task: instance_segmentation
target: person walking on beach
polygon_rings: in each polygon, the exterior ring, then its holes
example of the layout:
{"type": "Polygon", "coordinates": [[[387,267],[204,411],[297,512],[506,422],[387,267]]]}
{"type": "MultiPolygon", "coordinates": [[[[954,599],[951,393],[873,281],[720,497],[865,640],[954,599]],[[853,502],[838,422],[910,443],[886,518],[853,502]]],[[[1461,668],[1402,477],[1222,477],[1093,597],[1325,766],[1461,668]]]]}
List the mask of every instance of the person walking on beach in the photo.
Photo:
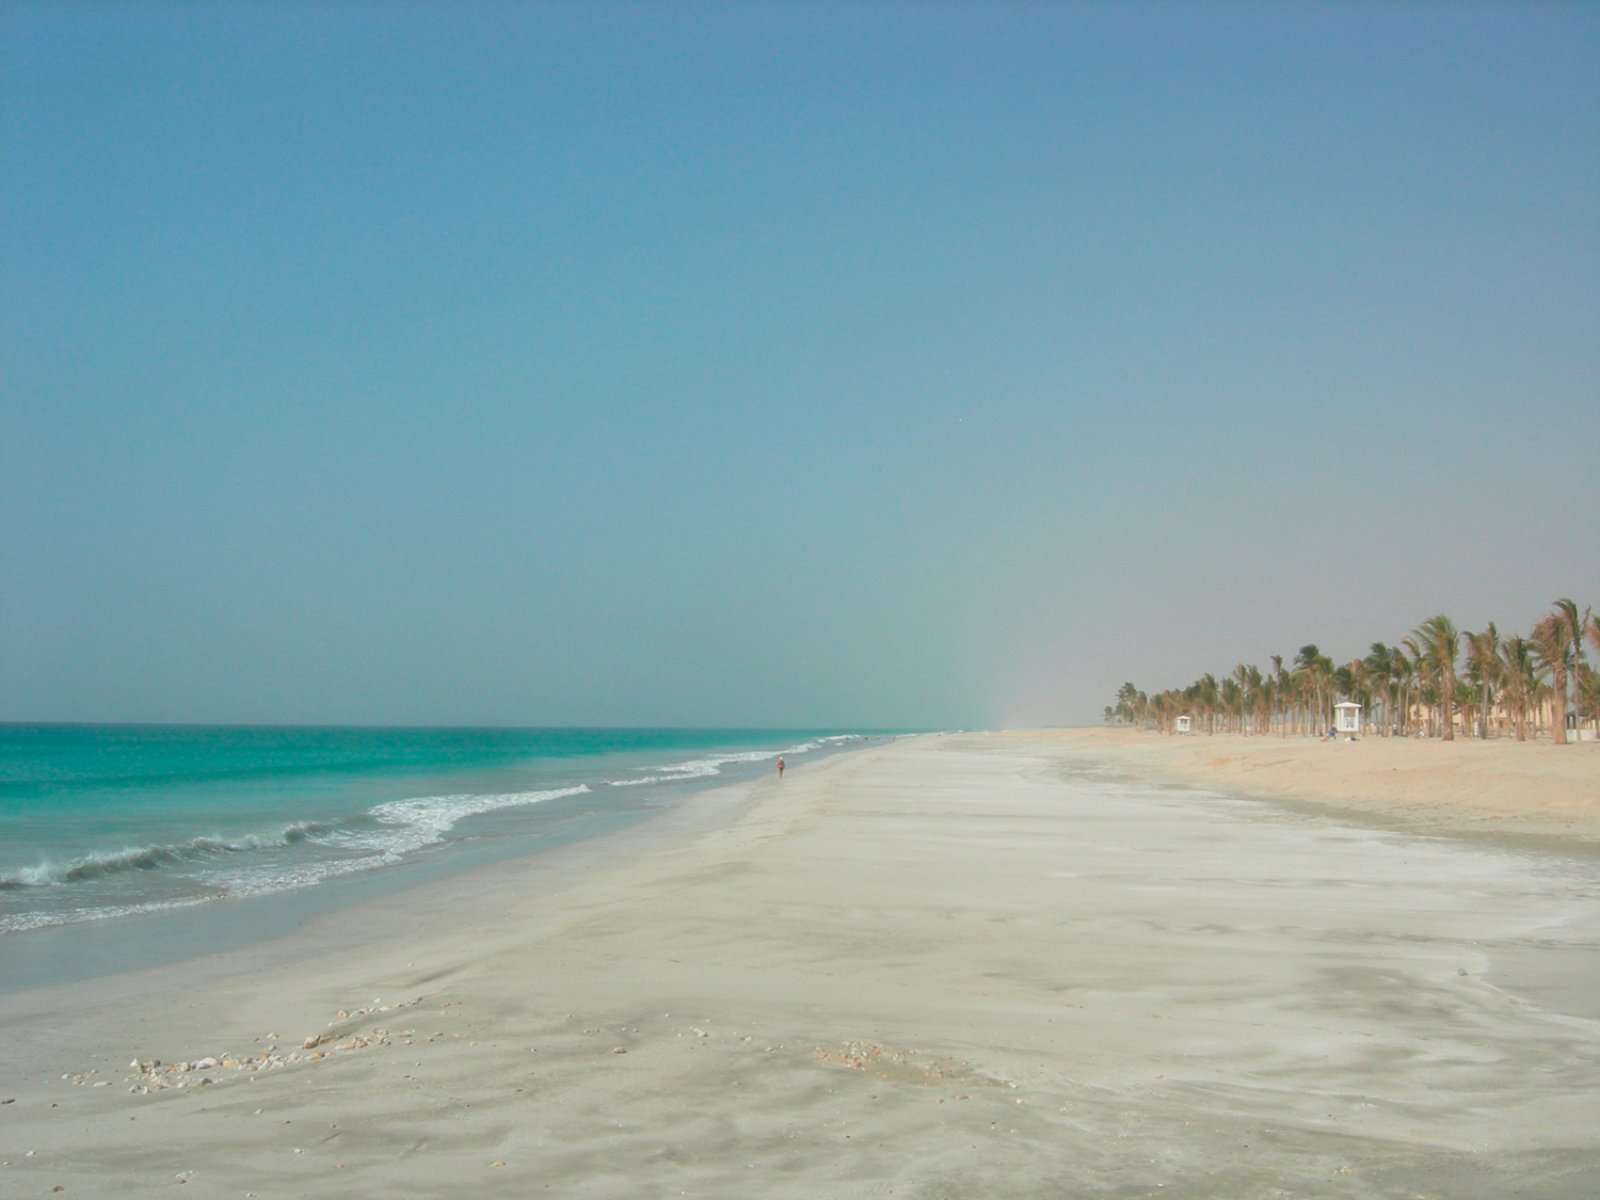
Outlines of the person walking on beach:
{"type": "Polygon", "coordinates": [[[779,756],[776,763],[777,772],[781,780],[784,773],[785,767],[785,762],[782,756],[779,756]]]}

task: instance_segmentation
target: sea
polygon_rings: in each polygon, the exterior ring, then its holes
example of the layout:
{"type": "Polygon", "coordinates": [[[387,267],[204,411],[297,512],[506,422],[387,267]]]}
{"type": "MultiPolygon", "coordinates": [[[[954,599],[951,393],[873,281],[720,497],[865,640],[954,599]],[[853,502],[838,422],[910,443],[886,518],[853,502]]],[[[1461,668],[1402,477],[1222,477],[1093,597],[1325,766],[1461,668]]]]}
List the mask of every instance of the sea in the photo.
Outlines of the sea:
{"type": "Polygon", "coordinates": [[[645,822],[702,790],[771,773],[779,756],[796,769],[885,733],[881,731],[597,728],[376,728],[58,725],[0,725],[0,993],[71,982],[231,949],[290,932],[314,917],[488,863],[539,853],[645,822]]]}

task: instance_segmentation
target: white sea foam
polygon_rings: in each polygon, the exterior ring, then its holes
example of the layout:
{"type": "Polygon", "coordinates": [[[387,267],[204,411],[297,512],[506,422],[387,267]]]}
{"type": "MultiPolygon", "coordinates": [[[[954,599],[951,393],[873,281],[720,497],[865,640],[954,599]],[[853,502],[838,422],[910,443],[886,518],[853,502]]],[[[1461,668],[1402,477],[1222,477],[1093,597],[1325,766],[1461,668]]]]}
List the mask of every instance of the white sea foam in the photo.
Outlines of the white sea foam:
{"type": "Polygon", "coordinates": [[[785,749],[742,751],[689,760],[674,764],[662,764],[644,769],[659,773],[633,778],[609,780],[610,786],[623,787],[680,782],[692,779],[711,777],[721,773],[723,767],[731,764],[761,762],[783,757],[792,757],[813,751],[824,746],[857,739],[860,735],[836,735],[802,743],[785,749]]]}
{"type": "MultiPolygon", "coordinates": [[[[206,884],[216,889],[222,898],[240,898],[265,895],[311,887],[329,880],[374,869],[374,862],[371,856],[278,866],[270,870],[213,871],[201,877],[206,884]]],[[[386,863],[393,861],[385,857],[381,861],[386,863]]]]}
{"type": "Polygon", "coordinates": [[[276,835],[252,834],[230,839],[217,836],[199,836],[180,843],[157,844],[94,852],[60,863],[47,860],[0,874],[0,891],[81,883],[133,871],[148,871],[268,848],[284,846],[309,837],[329,827],[321,823],[303,822],[289,826],[276,835]]]}
{"type": "Polygon", "coordinates": [[[0,934],[185,908],[219,899],[258,896],[307,888],[338,877],[373,869],[375,861],[390,865],[415,851],[440,842],[459,821],[467,817],[588,792],[586,784],[553,790],[495,794],[430,796],[380,804],[367,812],[382,828],[361,830],[316,822],[294,823],[276,837],[251,836],[232,840],[199,838],[174,846],[153,846],[84,856],[65,864],[42,863],[0,876],[0,887],[25,888],[80,882],[128,871],[165,867],[257,849],[281,848],[304,842],[335,849],[361,852],[355,857],[205,870],[189,878],[205,889],[203,894],[126,904],[51,909],[0,915],[0,934]]]}
{"type": "Polygon", "coordinates": [[[209,902],[219,897],[212,895],[198,895],[167,900],[123,905],[73,908],[64,910],[36,911],[0,916],[0,935],[50,927],[81,924],[127,916],[140,915],[191,907],[209,902]]]}
{"type": "Polygon", "coordinates": [[[468,817],[584,793],[590,790],[584,783],[575,786],[541,791],[489,794],[458,794],[415,798],[378,804],[368,812],[383,827],[378,829],[345,829],[316,840],[325,844],[376,852],[391,861],[441,841],[458,822],[468,817]]]}

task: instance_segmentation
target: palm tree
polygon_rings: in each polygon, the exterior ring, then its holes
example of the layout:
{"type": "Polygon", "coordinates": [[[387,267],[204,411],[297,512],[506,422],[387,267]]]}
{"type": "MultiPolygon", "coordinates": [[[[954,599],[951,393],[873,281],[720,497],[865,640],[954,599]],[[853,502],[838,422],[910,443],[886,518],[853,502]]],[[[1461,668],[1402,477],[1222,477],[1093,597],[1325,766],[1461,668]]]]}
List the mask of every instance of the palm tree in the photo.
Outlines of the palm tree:
{"type": "Polygon", "coordinates": [[[1527,741],[1527,712],[1536,691],[1538,682],[1532,644],[1524,638],[1514,636],[1507,639],[1500,649],[1501,667],[1502,697],[1515,721],[1517,742],[1527,741]]]}
{"type": "Polygon", "coordinates": [[[1355,677],[1352,669],[1353,663],[1335,668],[1330,678],[1332,693],[1336,700],[1339,696],[1350,697],[1355,690],[1355,677]]]}
{"type": "Polygon", "coordinates": [[[1384,687],[1386,718],[1390,733],[1404,737],[1408,731],[1410,687],[1415,673],[1411,660],[1401,646],[1390,647],[1381,642],[1374,642],[1366,660],[1369,674],[1384,687]]]}
{"type": "Polygon", "coordinates": [[[1440,733],[1439,713],[1440,707],[1440,693],[1437,672],[1430,670],[1426,677],[1421,679],[1416,690],[1419,705],[1426,709],[1428,716],[1425,736],[1437,738],[1440,733]]]}
{"type": "Polygon", "coordinates": [[[1296,657],[1297,670],[1301,673],[1306,685],[1307,699],[1315,703],[1315,712],[1307,710],[1307,729],[1327,729],[1327,708],[1325,700],[1326,687],[1333,673],[1332,660],[1322,654],[1314,643],[1302,647],[1296,657]]]}
{"type": "Polygon", "coordinates": [[[1371,725],[1404,738],[1425,719],[1428,731],[1454,741],[1458,715],[1464,729],[1488,738],[1493,723],[1515,723],[1517,741],[1527,741],[1530,711],[1537,729],[1544,722],[1544,695],[1550,695],[1555,742],[1565,743],[1567,713],[1575,711],[1583,722],[1593,718],[1600,734],[1600,714],[1595,711],[1594,689],[1600,686],[1600,673],[1588,666],[1588,647],[1600,655],[1600,618],[1562,598],[1526,638],[1500,639],[1493,623],[1480,633],[1459,633],[1443,613],[1427,619],[1394,647],[1374,641],[1368,654],[1339,668],[1312,643],[1302,647],[1288,670],[1282,655],[1271,655],[1271,674],[1241,663],[1220,683],[1208,672],[1186,688],[1170,688],[1152,697],[1125,683],[1106,715],[1113,723],[1132,722],[1170,733],[1178,715],[1205,720],[1207,730],[1270,733],[1275,724],[1280,736],[1327,727],[1333,688],[1369,707],[1371,725]],[[1468,654],[1460,677],[1456,674],[1464,637],[1468,654]]]}
{"type": "Polygon", "coordinates": [[[1395,674],[1389,649],[1383,642],[1373,642],[1364,663],[1365,671],[1375,691],[1382,699],[1385,719],[1380,723],[1374,713],[1371,725],[1385,735],[1392,720],[1392,705],[1395,674]]]}
{"type": "Polygon", "coordinates": [[[1231,675],[1220,681],[1220,707],[1224,718],[1223,727],[1225,732],[1232,728],[1234,720],[1238,720],[1240,729],[1242,729],[1243,699],[1243,690],[1231,675]]]}
{"type": "Polygon", "coordinates": [[[1247,670],[1244,682],[1253,719],[1258,732],[1264,735],[1270,731],[1270,713],[1272,702],[1270,681],[1265,680],[1258,667],[1251,665],[1247,670]]]}
{"type": "Polygon", "coordinates": [[[1183,711],[1181,694],[1170,689],[1158,695],[1154,702],[1159,729],[1163,732],[1172,733],[1175,718],[1183,711]]]}
{"type": "Polygon", "coordinates": [[[1578,669],[1585,663],[1584,637],[1586,628],[1591,624],[1591,610],[1586,608],[1580,618],[1575,603],[1570,599],[1562,599],[1555,602],[1555,607],[1561,612],[1569,627],[1572,646],[1568,661],[1568,678],[1572,686],[1576,689],[1578,669]]]}
{"type": "MultiPolygon", "coordinates": [[[[1236,665],[1230,680],[1237,689],[1236,699],[1240,732],[1246,734],[1250,732],[1247,722],[1247,716],[1253,707],[1254,699],[1251,674],[1252,668],[1241,663],[1236,665]]],[[[1259,672],[1256,672],[1256,681],[1259,682],[1259,672]]]]}
{"type": "Polygon", "coordinates": [[[1577,716],[1580,722],[1593,721],[1596,733],[1600,736],[1600,673],[1585,663],[1578,663],[1575,669],[1575,703],[1577,716]]]}
{"type": "Polygon", "coordinates": [[[1163,692],[1156,695],[1150,702],[1150,710],[1154,719],[1157,732],[1167,732],[1169,719],[1169,698],[1167,693],[1163,692]]]}
{"type": "Polygon", "coordinates": [[[1566,745],[1567,678],[1578,646],[1579,623],[1574,602],[1564,599],[1555,602],[1555,609],[1535,625],[1531,636],[1541,658],[1551,674],[1552,722],[1552,745],[1566,745]]]}
{"type": "MultiPolygon", "coordinates": [[[[1405,666],[1407,675],[1407,710],[1408,724],[1412,707],[1429,704],[1427,733],[1431,734],[1434,730],[1434,715],[1431,705],[1430,687],[1434,672],[1432,661],[1414,637],[1401,638],[1401,658],[1405,666]]],[[[1420,728],[1421,716],[1418,712],[1419,736],[1422,732],[1420,728]]]]}
{"type": "Polygon", "coordinates": [[[1438,693],[1442,704],[1442,738],[1448,741],[1454,738],[1455,661],[1459,653],[1459,635],[1447,616],[1439,614],[1423,622],[1414,632],[1419,644],[1424,648],[1437,674],[1438,693]]]}
{"type": "Polygon", "coordinates": [[[1470,679],[1457,676],[1453,701],[1456,712],[1460,715],[1461,723],[1464,732],[1480,727],[1478,707],[1480,699],[1479,692],[1470,679]]]}
{"type": "Polygon", "coordinates": [[[1116,699],[1116,704],[1112,712],[1118,724],[1133,724],[1136,713],[1136,699],[1138,695],[1138,690],[1130,680],[1119,688],[1116,699]]]}
{"type": "Polygon", "coordinates": [[[1311,686],[1306,668],[1295,666],[1287,675],[1288,691],[1286,695],[1286,714],[1288,727],[1291,732],[1296,734],[1310,732],[1311,686]]]}
{"type": "Polygon", "coordinates": [[[1195,699],[1206,719],[1208,736],[1215,733],[1215,719],[1221,707],[1221,703],[1217,679],[1207,671],[1194,686],[1195,699]]]}
{"type": "Polygon", "coordinates": [[[1410,639],[1402,639],[1402,645],[1394,649],[1394,662],[1399,675],[1399,680],[1403,703],[1401,733],[1403,737],[1409,734],[1412,719],[1413,695],[1419,688],[1421,680],[1421,662],[1414,643],[1410,646],[1412,653],[1407,655],[1404,644],[1410,639]]]}
{"type": "Polygon", "coordinates": [[[1469,674],[1481,688],[1481,699],[1478,712],[1478,736],[1480,740],[1487,738],[1492,683],[1496,682],[1499,659],[1498,655],[1499,641],[1496,626],[1491,621],[1485,630],[1478,634],[1466,633],[1469,674]]]}

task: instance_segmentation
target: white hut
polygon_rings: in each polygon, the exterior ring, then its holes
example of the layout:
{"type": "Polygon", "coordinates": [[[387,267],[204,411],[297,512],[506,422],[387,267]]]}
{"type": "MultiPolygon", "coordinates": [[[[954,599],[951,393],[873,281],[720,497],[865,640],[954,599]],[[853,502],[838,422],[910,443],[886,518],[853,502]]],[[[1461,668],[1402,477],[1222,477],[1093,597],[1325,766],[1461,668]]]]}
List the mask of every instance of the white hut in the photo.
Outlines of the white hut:
{"type": "Polygon", "coordinates": [[[1177,733],[1184,734],[1189,734],[1191,731],[1192,720],[1190,715],[1178,715],[1175,720],[1175,729],[1177,733]]]}
{"type": "Polygon", "coordinates": [[[1361,704],[1351,701],[1344,701],[1334,705],[1335,723],[1334,727],[1337,734],[1359,735],[1361,729],[1361,704]]]}

